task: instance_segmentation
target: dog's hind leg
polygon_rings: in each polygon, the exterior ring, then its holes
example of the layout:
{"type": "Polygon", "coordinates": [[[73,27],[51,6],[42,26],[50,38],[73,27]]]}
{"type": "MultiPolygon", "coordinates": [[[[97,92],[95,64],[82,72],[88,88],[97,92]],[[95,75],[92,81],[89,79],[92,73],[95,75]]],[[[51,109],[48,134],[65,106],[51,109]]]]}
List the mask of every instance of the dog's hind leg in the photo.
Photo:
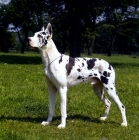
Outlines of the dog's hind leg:
{"type": "Polygon", "coordinates": [[[104,85],[107,91],[107,92],[109,95],[111,97],[118,107],[121,113],[122,117],[122,121],[121,125],[123,126],[127,126],[127,122],[126,117],[125,108],[121,101],[120,100],[117,94],[116,95],[116,90],[114,85],[112,84],[107,84],[109,85],[104,85]]]}
{"type": "Polygon", "coordinates": [[[97,96],[105,105],[106,106],[104,114],[101,118],[100,116],[100,120],[105,120],[107,117],[110,109],[111,103],[108,99],[104,94],[104,87],[102,83],[100,82],[94,85],[93,86],[94,91],[97,96]]]}
{"type": "Polygon", "coordinates": [[[49,112],[48,116],[47,121],[43,121],[41,124],[45,126],[46,125],[47,125],[51,122],[53,117],[55,113],[55,103],[57,88],[47,79],[48,88],[49,96],[49,112]]]}

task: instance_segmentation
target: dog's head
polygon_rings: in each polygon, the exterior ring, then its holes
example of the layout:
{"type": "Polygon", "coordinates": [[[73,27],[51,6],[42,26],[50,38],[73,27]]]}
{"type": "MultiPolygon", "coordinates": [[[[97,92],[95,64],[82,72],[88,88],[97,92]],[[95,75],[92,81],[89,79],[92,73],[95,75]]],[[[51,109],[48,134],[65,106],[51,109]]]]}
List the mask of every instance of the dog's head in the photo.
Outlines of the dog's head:
{"type": "Polygon", "coordinates": [[[45,27],[42,27],[42,30],[38,32],[35,33],[33,37],[29,37],[28,39],[28,43],[30,47],[35,48],[42,48],[43,46],[47,46],[48,40],[50,40],[52,37],[52,27],[50,23],[49,22],[46,29],[43,28],[45,27]]]}

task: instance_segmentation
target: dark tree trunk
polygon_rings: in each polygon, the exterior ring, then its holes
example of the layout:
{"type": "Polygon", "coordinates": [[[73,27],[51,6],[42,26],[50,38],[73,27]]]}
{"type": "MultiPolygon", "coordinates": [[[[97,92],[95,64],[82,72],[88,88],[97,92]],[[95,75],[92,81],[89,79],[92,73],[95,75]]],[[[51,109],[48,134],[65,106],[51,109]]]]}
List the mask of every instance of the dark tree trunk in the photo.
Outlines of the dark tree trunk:
{"type": "Polygon", "coordinates": [[[75,18],[75,20],[72,26],[71,32],[71,36],[70,49],[70,56],[73,57],[80,57],[80,45],[81,47],[80,40],[81,36],[80,29],[80,19],[79,18],[75,18]]]}
{"type": "Polygon", "coordinates": [[[80,6],[76,3],[74,4],[75,8],[71,7],[68,7],[69,13],[69,19],[71,27],[70,36],[70,56],[73,57],[80,57],[81,41],[81,19],[80,17],[81,13],[80,6]]]}
{"type": "Polygon", "coordinates": [[[2,53],[3,52],[7,52],[5,53],[9,52],[9,49],[7,45],[3,45],[1,48],[2,53]]]}
{"type": "Polygon", "coordinates": [[[26,44],[24,43],[22,43],[21,53],[24,53],[26,44]]]}
{"type": "Polygon", "coordinates": [[[61,53],[64,54],[67,46],[66,38],[67,34],[66,36],[66,31],[63,31],[63,35],[62,40],[63,43],[61,49],[61,53]]]}
{"type": "Polygon", "coordinates": [[[111,56],[112,52],[113,45],[115,41],[116,37],[116,36],[111,35],[111,39],[110,44],[108,48],[108,56],[111,56]]]}
{"type": "MultiPolygon", "coordinates": [[[[96,11],[94,11],[92,12],[93,22],[91,20],[92,23],[92,27],[91,25],[92,31],[93,32],[95,33],[96,20],[96,11]]],[[[95,35],[94,33],[94,37],[92,37],[91,44],[88,48],[88,55],[92,55],[94,43],[95,41],[95,35]]]]}
{"type": "Polygon", "coordinates": [[[21,53],[24,53],[27,42],[28,35],[28,31],[25,31],[24,35],[24,39],[22,40],[21,36],[19,31],[16,33],[18,33],[18,37],[21,44],[22,44],[21,53]]]}
{"type": "Polygon", "coordinates": [[[92,55],[93,45],[94,47],[95,36],[92,40],[91,44],[89,45],[87,49],[88,49],[88,55],[92,55]]]}

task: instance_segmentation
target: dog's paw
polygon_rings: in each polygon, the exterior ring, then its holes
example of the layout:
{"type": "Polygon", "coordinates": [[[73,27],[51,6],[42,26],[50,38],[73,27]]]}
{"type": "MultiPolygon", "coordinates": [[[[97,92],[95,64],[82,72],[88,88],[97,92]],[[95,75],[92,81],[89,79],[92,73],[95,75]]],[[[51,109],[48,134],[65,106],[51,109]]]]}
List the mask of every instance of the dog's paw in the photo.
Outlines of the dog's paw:
{"type": "Polygon", "coordinates": [[[121,123],[121,126],[126,127],[127,127],[127,123],[121,123]]]}
{"type": "Polygon", "coordinates": [[[65,124],[61,124],[59,125],[58,126],[59,129],[64,129],[65,128],[65,124]]]}
{"type": "Polygon", "coordinates": [[[101,122],[102,121],[105,121],[107,117],[100,117],[101,122]]]}
{"type": "Polygon", "coordinates": [[[40,124],[44,126],[51,124],[49,123],[51,122],[46,121],[44,121],[40,124]]]}

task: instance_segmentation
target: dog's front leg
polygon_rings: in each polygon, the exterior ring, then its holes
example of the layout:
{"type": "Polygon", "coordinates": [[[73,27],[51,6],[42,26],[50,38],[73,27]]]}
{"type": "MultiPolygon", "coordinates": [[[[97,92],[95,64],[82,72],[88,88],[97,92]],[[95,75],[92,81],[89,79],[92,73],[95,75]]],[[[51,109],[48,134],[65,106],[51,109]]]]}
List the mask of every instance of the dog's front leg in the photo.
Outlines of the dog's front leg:
{"type": "Polygon", "coordinates": [[[55,104],[56,96],[57,88],[56,90],[55,86],[52,85],[50,81],[49,83],[47,79],[48,88],[49,96],[49,112],[48,116],[47,121],[43,121],[41,124],[45,126],[46,125],[50,124],[50,122],[51,122],[53,117],[55,113],[55,104]]]}
{"type": "Polygon", "coordinates": [[[61,122],[58,126],[58,128],[65,128],[66,124],[66,120],[67,114],[66,109],[66,105],[67,91],[67,87],[61,87],[59,90],[60,98],[60,102],[61,116],[61,122]]]}

